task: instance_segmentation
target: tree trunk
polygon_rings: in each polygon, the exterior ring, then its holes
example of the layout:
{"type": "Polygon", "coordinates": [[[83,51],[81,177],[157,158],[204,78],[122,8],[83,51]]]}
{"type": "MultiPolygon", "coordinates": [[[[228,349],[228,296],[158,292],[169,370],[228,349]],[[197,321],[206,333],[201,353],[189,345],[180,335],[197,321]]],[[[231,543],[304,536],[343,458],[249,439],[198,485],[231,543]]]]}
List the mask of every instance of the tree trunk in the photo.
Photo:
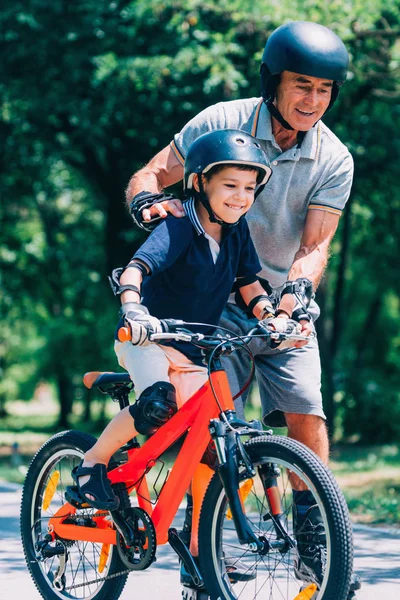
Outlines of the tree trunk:
{"type": "Polygon", "coordinates": [[[58,426],[61,428],[69,428],[69,417],[71,413],[72,409],[73,401],[73,388],[70,380],[63,371],[62,371],[57,374],[56,378],[56,382],[58,391],[58,395],[60,404],[60,412],[58,426]]]}

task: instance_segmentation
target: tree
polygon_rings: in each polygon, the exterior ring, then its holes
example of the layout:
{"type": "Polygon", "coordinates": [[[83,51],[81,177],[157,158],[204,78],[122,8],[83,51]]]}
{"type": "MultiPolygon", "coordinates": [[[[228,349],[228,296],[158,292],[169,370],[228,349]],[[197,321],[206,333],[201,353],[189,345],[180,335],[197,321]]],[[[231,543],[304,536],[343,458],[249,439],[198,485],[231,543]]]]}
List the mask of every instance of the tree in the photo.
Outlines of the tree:
{"type": "MultiPolygon", "coordinates": [[[[3,392],[18,394],[41,376],[57,379],[64,423],[67,419],[73,391],[66,389],[94,354],[96,365],[111,360],[108,339],[116,305],[105,291],[106,275],[114,267],[124,265],[143,238],[133,227],[124,205],[124,188],[131,174],[167,143],[190,117],[214,102],[259,94],[259,61],[267,35],[281,23],[291,19],[313,20],[332,27],[345,41],[352,55],[350,79],[326,121],[355,156],[356,174],[352,196],[334,242],[330,266],[319,293],[325,315],[319,326],[325,376],[325,395],[332,424],[336,421],[345,434],[369,435],[368,425],[376,410],[370,391],[376,385],[383,403],[392,407],[394,421],[399,407],[396,351],[399,322],[397,270],[399,197],[397,182],[398,149],[394,133],[398,124],[399,66],[399,0],[312,1],[294,8],[292,0],[279,3],[221,0],[217,4],[196,0],[148,0],[100,2],[85,0],[77,3],[16,0],[0,13],[3,76],[0,130],[5,140],[0,157],[4,178],[3,228],[4,296],[2,321],[8,320],[5,339],[3,392]],[[22,344],[25,355],[17,376],[15,362],[22,344]],[[377,335],[382,346],[376,356],[377,335]]],[[[385,431],[394,436],[394,427],[385,431]]]]}

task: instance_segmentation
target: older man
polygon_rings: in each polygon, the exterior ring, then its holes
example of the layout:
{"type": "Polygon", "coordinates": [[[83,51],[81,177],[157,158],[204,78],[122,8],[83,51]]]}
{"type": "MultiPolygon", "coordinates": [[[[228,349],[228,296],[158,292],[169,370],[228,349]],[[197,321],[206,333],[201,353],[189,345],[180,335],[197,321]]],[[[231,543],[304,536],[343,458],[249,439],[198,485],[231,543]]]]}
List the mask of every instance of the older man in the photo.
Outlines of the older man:
{"type": "MultiPolygon", "coordinates": [[[[131,178],[127,191],[127,197],[134,219],[141,226],[146,226],[154,216],[165,217],[168,211],[177,216],[183,215],[181,203],[163,193],[163,189],[182,179],[184,157],[192,141],[207,131],[220,128],[241,129],[255,136],[266,152],[273,170],[273,176],[246,217],[262,267],[262,275],[281,296],[277,315],[298,318],[305,333],[309,333],[320,311],[311,295],[317,288],[327,263],[329,245],[337,228],[341,212],[349,196],[353,177],[353,160],[347,149],[320,119],[334,103],[347,74],[348,54],[342,41],[330,30],[316,23],[293,22],[276,29],[268,39],[262,59],[261,74],[262,98],[253,98],[219,103],[204,110],[183,127],[172,142],[131,178]]],[[[289,436],[303,443],[328,462],[329,447],[321,394],[321,371],[317,339],[313,338],[308,344],[300,348],[270,350],[258,341],[252,346],[261,398],[264,422],[272,426],[287,426],[289,436]]],[[[305,544],[298,540],[301,558],[296,571],[298,577],[306,580],[310,567],[320,579],[325,564],[324,541],[319,538],[305,544]]],[[[300,484],[294,492],[295,528],[313,532],[320,522],[320,514],[312,505],[312,496],[302,491],[300,484]]],[[[221,324],[242,334],[249,329],[249,317],[243,306],[238,306],[232,299],[225,311],[221,324]]],[[[230,381],[237,387],[244,384],[248,371],[245,359],[241,356],[227,366],[230,381]]],[[[356,580],[353,589],[360,587],[356,580]]]]}

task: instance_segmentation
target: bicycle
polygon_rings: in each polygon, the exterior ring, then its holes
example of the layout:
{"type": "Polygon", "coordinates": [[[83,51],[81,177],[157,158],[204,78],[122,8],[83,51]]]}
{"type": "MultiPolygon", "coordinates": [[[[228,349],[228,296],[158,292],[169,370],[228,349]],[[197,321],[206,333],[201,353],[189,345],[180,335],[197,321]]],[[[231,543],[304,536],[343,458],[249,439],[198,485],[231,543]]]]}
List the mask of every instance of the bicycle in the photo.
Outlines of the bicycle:
{"type": "MultiPolygon", "coordinates": [[[[312,451],[296,441],[264,431],[259,421],[242,421],[237,418],[226,374],[219,359],[240,347],[250,352],[247,344],[253,336],[263,336],[266,340],[305,339],[298,335],[272,332],[262,320],[242,338],[227,334],[208,336],[190,331],[185,322],[168,320],[163,323],[169,332],[152,335],[152,341],[174,339],[196,344],[202,348],[209,367],[209,380],[182,407],[173,417],[141,445],[133,438],[109,464],[108,475],[120,500],[120,508],[110,513],[94,509],[86,504],[69,505],[64,498],[65,488],[72,484],[71,471],[95,442],[95,437],[76,431],[67,431],[55,435],[41,447],[31,462],[24,485],[21,510],[21,533],[27,565],[36,586],[45,600],[68,599],[102,600],[119,599],[130,572],[148,568],[156,558],[157,546],[170,542],[192,577],[193,585],[182,592],[185,599],[278,599],[348,600],[353,557],[352,532],[346,503],[330,471],[312,451]],[[296,578],[295,571],[299,555],[293,527],[292,510],[291,474],[295,474],[307,490],[311,491],[319,509],[325,531],[327,552],[326,569],[320,581],[311,570],[305,583],[296,578]],[[171,525],[190,483],[211,440],[215,443],[218,466],[207,489],[201,509],[199,532],[200,571],[178,532],[171,525]],[[185,439],[172,467],[155,499],[151,496],[146,476],[159,461],[161,455],[185,434],[185,439]],[[231,581],[226,558],[240,562],[252,576],[244,581],[231,581]],[[136,502],[132,506],[129,494],[135,490],[136,502]]],[[[93,373],[85,374],[84,382],[87,387],[96,387],[118,401],[121,409],[127,406],[133,385],[127,373],[93,373]]]]}

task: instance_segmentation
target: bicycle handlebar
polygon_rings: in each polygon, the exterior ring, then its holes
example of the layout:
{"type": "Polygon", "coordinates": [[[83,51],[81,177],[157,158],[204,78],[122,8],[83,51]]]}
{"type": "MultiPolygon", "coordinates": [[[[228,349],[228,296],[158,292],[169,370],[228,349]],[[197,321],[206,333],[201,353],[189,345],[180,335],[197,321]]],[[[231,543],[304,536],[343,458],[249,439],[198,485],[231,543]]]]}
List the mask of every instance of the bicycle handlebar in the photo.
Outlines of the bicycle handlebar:
{"type": "MultiPolygon", "coordinates": [[[[293,333],[277,332],[268,328],[268,323],[264,321],[260,321],[244,336],[231,336],[228,334],[223,335],[219,334],[217,339],[207,339],[204,334],[193,332],[181,329],[192,324],[180,320],[165,319],[160,321],[165,332],[150,334],[149,339],[152,342],[163,341],[179,341],[192,342],[204,348],[214,348],[226,342],[237,341],[247,344],[256,333],[260,337],[267,337],[277,342],[289,340],[298,341],[308,341],[314,337],[313,332],[309,336],[293,333]]],[[[131,330],[127,327],[121,327],[118,332],[118,338],[120,342],[131,341],[131,330]]]]}

